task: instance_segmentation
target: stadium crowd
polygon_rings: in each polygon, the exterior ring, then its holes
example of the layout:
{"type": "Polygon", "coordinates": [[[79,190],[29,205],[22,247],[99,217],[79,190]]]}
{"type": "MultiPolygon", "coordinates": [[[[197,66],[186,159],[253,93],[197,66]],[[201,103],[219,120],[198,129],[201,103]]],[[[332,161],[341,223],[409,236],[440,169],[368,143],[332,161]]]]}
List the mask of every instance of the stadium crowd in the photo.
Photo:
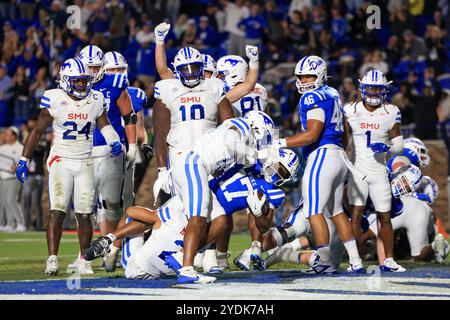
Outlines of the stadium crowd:
{"type": "MultiPolygon", "coordinates": [[[[297,103],[298,97],[292,70],[299,58],[309,54],[319,55],[329,62],[330,85],[339,89],[343,103],[359,98],[358,80],[370,67],[383,71],[392,82],[390,100],[401,109],[405,137],[412,134],[421,139],[436,139],[440,137],[439,124],[443,127],[450,117],[450,25],[448,0],[398,0],[376,1],[348,0],[289,0],[245,1],[174,0],[50,1],[16,0],[12,1],[0,1],[0,41],[1,45],[0,66],[0,131],[0,162],[10,156],[7,146],[24,142],[36,119],[40,98],[46,89],[55,87],[60,65],[87,44],[95,44],[107,51],[112,50],[122,52],[128,63],[128,74],[131,84],[144,90],[149,98],[144,114],[150,116],[153,103],[153,84],[158,78],[154,62],[154,28],[161,20],[173,25],[166,41],[167,60],[171,61],[181,46],[191,45],[217,59],[224,54],[244,55],[245,44],[258,45],[261,52],[261,83],[268,89],[270,113],[276,124],[287,133],[296,131],[298,127],[297,103]],[[81,9],[81,29],[68,29],[66,8],[73,3],[81,9]],[[371,3],[380,7],[381,28],[372,30],[367,27],[367,8],[371,3]]],[[[42,210],[39,200],[42,194],[45,158],[51,139],[50,133],[42,141],[34,156],[36,164],[33,176],[22,191],[23,209],[14,218],[6,216],[0,207],[0,225],[10,225],[9,220],[16,219],[17,229],[42,229],[42,210]],[[31,200],[34,196],[36,206],[36,220],[31,228],[31,200]]],[[[7,188],[4,181],[8,179],[7,168],[0,172],[0,187],[7,188]]],[[[19,192],[12,190],[7,197],[16,200],[19,192]]]]}

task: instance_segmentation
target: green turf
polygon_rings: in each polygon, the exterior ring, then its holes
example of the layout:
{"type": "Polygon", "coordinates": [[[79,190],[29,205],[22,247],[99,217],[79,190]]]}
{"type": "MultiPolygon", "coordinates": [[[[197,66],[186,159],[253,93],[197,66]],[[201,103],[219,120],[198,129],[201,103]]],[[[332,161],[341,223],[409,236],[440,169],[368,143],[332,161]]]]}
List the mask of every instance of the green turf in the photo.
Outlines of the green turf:
{"type": "MultiPolygon", "coordinates": [[[[44,232],[22,232],[18,233],[0,233],[0,281],[49,279],[49,277],[44,274],[45,262],[47,255],[46,237],[44,232]]],[[[77,236],[72,234],[63,234],[59,254],[60,274],[54,279],[66,279],[69,275],[66,271],[68,264],[73,262],[76,258],[78,251],[78,245],[77,236]]],[[[231,255],[229,259],[231,270],[238,270],[231,261],[244,249],[250,247],[251,239],[249,234],[244,233],[242,234],[233,234],[231,238],[229,250],[231,255]]],[[[101,260],[99,259],[93,262],[95,274],[91,277],[112,277],[123,276],[123,271],[120,267],[115,273],[106,273],[101,266],[101,260]]],[[[276,267],[282,269],[299,268],[299,265],[288,263],[280,263],[276,267]]],[[[401,262],[405,267],[412,268],[415,266],[422,266],[427,263],[401,262]]],[[[348,265],[344,263],[341,268],[345,269],[348,265]]],[[[447,259],[447,266],[450,261],[450,255],[447,259]]]]}

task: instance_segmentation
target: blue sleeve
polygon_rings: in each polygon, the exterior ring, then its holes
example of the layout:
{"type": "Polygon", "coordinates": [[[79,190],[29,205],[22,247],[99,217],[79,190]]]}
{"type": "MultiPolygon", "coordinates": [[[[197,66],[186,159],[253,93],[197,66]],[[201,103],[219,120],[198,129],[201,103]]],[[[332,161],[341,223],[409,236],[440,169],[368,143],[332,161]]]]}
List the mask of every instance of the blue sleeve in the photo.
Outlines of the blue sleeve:
{"type": "Polygon", "coordinates": [[[315,92],[307,92],[302,96],[300,100],[300,104],[302,111],[307,112],[311,110],[319,107],[323,108],[321,105],[322,99],[319,93],[315,92]]]}
{"type": "Polygon", "coordinates": [[[124,74],[116,73],[115,75],[114,73],[114,77],[112,80],[112,87],[116,88],[120,90],[123,90],[127,88],[129,84],[128,81],[126,74],[124,74]]]}

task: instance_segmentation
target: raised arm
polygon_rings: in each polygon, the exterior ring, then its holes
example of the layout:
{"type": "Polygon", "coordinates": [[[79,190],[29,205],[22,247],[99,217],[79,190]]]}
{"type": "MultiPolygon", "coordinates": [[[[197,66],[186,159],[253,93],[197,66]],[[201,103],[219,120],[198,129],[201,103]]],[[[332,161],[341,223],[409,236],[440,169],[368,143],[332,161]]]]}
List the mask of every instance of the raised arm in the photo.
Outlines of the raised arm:
{"type": "Polygon", "coordinates": [[[154,31],[155,35],[155,44],[156,42],[155,51],[155,62],[157,71],[159,75],[162,80],[167,79],[171,79],[175,78],[171,70],[168,68],[167,63],[164,40],[168,33],[170,29],[170,24],[163,22],[156,27],[154,31]]]}
{"type": "Polygon", "coordinates": [[[258,47],[249,45],[246,45],[246,54],[250,61],[249,66],[249,70],[247,73],[245,81],[239,84],[228,91],[227,96],[228,100],[232,103],[240,99],[253,91],[258,79],[259,73],[259,58],[258,47]]]}

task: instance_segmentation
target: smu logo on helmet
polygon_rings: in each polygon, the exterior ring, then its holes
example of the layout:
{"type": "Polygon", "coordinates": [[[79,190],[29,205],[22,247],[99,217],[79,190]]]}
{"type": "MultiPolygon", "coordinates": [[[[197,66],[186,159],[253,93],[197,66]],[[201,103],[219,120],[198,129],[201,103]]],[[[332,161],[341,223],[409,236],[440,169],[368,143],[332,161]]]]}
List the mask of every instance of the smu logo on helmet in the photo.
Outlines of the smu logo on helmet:
{"type": "Polygon", "coordinates": [[[76,114],[70,113],[67,118],[69,119],[67,120],[87,120],[88,118],[88,114],[84,113],[85,114],[76,114]]]}
{"type": "Polygon", "coordinates": [[[263,115],[264,122],[265,124],[273,126],[273,123],[270,118],[265,115],[263,115]]]}
{"type": "Polygon", "coordinates": [[[366,123],[362,122],[360,125],[360,128],[363,129],[378,129],[380,128],[380,124],[376,123],[366,123]]]}
{"type": "Polygon", "coordinates": [[[70,68],[71,66],[70,62],[68,62],[64,63],[61,67],[61,70],[64,70],[66,68],[70,68]]]}
{"type": "Polygon", "coordinates": [[[236,59],[233,59],[229,58],[231,59],[227,59],[226,58],[225,63],[228,63],[233,67],[239,63],[242,62],[236,59]]]}

